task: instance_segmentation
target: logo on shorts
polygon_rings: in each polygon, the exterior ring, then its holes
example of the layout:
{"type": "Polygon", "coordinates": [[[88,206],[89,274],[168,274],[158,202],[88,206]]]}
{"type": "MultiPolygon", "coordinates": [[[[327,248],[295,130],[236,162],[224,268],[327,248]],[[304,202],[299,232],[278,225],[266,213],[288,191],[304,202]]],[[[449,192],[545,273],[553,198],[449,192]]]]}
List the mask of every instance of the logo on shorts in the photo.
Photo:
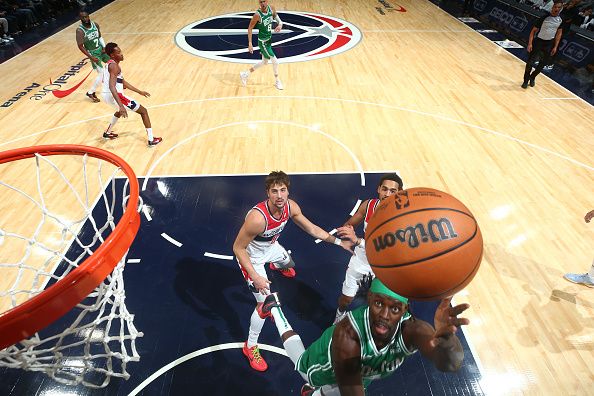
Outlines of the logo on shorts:
{"type": "MultiPolygon", "coordinates": [[[[271,45],[277,57],[286,63],[314,60],[332,56],[347,51],[359,43],[362,37],[360,30],[352,24],[337,18],[318,14],[292,11],[277,12],[283,22],[282,32],[272,34],[271,45]]],[[[250,54],[248,50],[247,29],[254,12],[244,12],[217,16],[197,21],[190,24],[181,29],[175,36],[175,41],[180,48],[194,55],[213,60],[237,63],[256,63],[260,61],[261,55],[257,43],[257,28],[253,30],[253,44],[254,53],[250,54]]]]}

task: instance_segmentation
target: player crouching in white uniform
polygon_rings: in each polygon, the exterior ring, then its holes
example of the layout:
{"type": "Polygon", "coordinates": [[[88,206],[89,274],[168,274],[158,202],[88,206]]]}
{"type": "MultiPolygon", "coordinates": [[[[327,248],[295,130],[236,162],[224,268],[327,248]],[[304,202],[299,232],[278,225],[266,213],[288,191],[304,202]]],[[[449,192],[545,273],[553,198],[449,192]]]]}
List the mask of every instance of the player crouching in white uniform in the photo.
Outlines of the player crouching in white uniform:
{"type": "Polygon", "coordinates": [[[127,118],[127,112],[126,108],[140,114],[148,136],[148,145],[152,146],[156,145],[162,141],[162,137],[153,137],[151,124],[147,109],[131,98],[124,95],[124,89],[129,89],[145,97],[151,96],[148,92],[139,90],[126,81],[123,77],[119,63],[124,59],[123,53],[116,43],[110,42],[105,47],[105,52],[110,58],[103,70],[103,90],[102,95],[105,102],[112,105],[116,110],[108,127],[102,136],[107,139],[114,139],[119,136],[111,131],[120,117],[127,118]]]}

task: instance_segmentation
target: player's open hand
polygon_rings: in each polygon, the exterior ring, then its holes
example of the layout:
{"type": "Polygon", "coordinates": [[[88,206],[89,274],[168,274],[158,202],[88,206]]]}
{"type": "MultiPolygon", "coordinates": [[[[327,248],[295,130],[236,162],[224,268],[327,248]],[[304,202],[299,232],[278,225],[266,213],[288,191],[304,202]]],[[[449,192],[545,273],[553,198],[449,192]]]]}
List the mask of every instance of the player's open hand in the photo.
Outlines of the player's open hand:
{"type": "Polygon", "coordinates": [[[346,226],[338,227],[337,230],[337,234],[340,238],[344,240],[345,239],[350,241],[356,244],[358,239],[355,233],[354,229],[352,225],[344,225],[346,226]]]}
{"type": "Polygon", "coordinates": [[[139,94],[145,97],[149,97],[151,96],[150,93],[149,93],[145,91],[140,91],[139,94]]]}
{"type": "Polygon", "coordinates": [[[253,45],[251,43],[248,45],[248,49],[251,54],[253,54],[253,45]]]}
{"type": "Polygon", "coordinates": [[[126,118],[127,118],[128,115],[125,106],[121,105],[119,107],[119,113],[121,117],[126,118]]]}
{"type": "Polygon", "coordinates": [[[252,279],[254,286],[261,294],[266,295],[270,294],[269,285],[271,282],[267,279],[266,278],[259,275],[258,275],[252,279]]]}
{"type": "Polygon", "coordinates": [[[282,29],[282,24],[278,24],[274,29],[275,34],[276,33],[279,33],[282,29]]]}
{"type": "Polygon", "coordinates": [[[466,303],[457,305],[451,308],[450,304],[453,297],[448,297],[441,300],[441,301],[435,312],[434,321],[435,332],[433,340],[431,341],[434,346],[439,342],[438,338],[447,338],[455,334],[459,326],[468,325],[470,321],[466,318],[459,318],[458,315],[459,315],[470,307],[470,305],[466,303]]]}

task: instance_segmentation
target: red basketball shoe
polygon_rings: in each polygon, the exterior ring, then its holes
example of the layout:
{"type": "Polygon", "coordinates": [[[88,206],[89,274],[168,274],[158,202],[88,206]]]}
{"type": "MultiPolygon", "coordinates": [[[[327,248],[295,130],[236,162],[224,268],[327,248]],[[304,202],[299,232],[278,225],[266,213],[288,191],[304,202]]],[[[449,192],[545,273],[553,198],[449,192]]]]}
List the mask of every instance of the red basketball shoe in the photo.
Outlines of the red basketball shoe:
{"type": "Polygon", "coordinates": [[[300,394],[302,396],[310,396],[315,392],[315,388],[310,385],[307,383],[302,386],[300,394]]]}
{"type": "Polygon", "coordinates": [[[153,140],[147,142],[149,146],[154,146],[158,144],[162,141],[162,138],[160,137],[154,137],[153,140]]]}
{"type": "Polygon", "coordinates": [[[262,357],[259,350],[258,346],[256,345],[250,348],[247,347],[247,341],[246,341],[242,350],[244,355],[247,357],[250,365],[253,369],[262,372],[267,370],[268,366],[264,359],[262,357]]]}
{"type": "Polygon", "coordinates": [[[281,305],[276,292],[268,295],[264,301],[262,305],[256,308],[259,316],[263,319],[270,317],[274,321],[271,311],[272,307],[280,307],[281,305]]]}
{"type": "Polygon", "coordinates": [[[282,268],[278,268],[272,263],[270,263],[269,267],[271,270],[278,271],[285,277],[290,278],[292,278],[296,276],[296,271],[292,268],[288,268],[284,269],[282,268]]]}

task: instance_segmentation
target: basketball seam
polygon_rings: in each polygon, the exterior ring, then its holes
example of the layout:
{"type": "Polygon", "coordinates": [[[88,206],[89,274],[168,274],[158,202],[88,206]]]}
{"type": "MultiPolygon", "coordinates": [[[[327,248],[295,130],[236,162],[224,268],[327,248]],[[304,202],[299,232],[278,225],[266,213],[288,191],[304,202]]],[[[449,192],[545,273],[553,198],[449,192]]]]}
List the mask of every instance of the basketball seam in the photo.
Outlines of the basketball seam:
{"type": "Polygon", "coordinates": [[[459,285],[464,283],[469,277],[474,276],[478,270],[480,262],[482,261],[483,252],[484,252],[483,246],[481,243],[481,251],[479,256],[478,257],[477,261],[473,267],[473,271],[460,282],[454,286],[443,292],[429,296],[406,296],[411,299],[424,300],[428,300],[437,297],[437,296],[441,296],[445,293],[458,287],[459,285]]]}

